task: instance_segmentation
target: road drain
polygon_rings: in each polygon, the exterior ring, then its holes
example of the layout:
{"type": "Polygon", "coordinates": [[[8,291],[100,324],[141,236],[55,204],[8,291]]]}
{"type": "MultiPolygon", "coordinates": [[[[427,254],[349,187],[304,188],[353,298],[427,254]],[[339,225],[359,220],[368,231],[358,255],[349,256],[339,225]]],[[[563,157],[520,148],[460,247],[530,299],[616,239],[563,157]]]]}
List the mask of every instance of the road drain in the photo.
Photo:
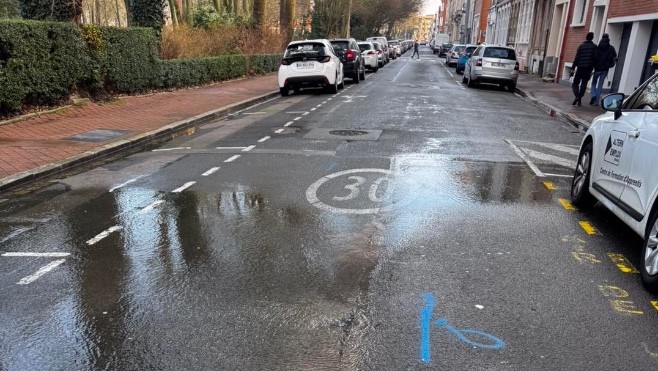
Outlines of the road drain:
{"type": "Polygon", "coordinates": [[[323,129],[320,128],[312,130],[303,137],[306,139],[331,140],[369,141],[373,141],[378,140],[382,132],[381,130],[369,130],[347,129],[323,129]]]}
{"type": "Polygon", "coordinates": [[[369,132],[358,130],[333,130],[328,132],[332,135],[345,136],[352,136],[367,135],[368,133],[369,132]]]}

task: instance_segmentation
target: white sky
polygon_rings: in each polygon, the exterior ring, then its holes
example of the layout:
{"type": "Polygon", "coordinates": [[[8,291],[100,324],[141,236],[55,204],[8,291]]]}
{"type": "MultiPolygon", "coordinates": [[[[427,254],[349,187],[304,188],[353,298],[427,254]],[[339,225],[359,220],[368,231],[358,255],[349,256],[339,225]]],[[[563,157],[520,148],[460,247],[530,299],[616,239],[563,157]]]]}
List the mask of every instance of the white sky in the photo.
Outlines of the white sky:
{"type": "Polygon", "coordinates": [[[421,12],[424,15],[433,14],[437,11],[439,6],[440,0],[425,0],[425,4],[421,12]]]}

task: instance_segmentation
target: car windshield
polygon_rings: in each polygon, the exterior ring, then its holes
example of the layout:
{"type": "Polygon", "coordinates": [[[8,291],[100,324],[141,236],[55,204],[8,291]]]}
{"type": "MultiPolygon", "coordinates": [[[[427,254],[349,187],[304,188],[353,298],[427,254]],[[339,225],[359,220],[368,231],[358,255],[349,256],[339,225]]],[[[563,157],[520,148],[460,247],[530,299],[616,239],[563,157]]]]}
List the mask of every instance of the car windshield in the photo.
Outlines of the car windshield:
{"type": "Polygon", "coordinates": [[[464,48],[464,46],[454,46],[453,51],[456,52],[461,52],[464,48]]]}
{"type": "Polygon", "coordinates": [[[344,51],[348,49],[348,44],[350,44],[346,41],[332,41],[331,43],[334,48],[337,52],[340,51],[344,51]]]}
{"type": "Polygon", "coordinates": [[[478,47],[474,46],[470,46],[465,49],[465,54],[471,53],[478,47]]]}
{"type": "Polygon", "coordinates": [[[373,43],[375,50],[381,50],[382,48],[381,49],[381,44],[380,44],[376,42],[374,43],[373,43]]]}
{"type": "Polygon", "coordinates": [[[369,44],[359,44],[359,47],[361,51],[370,50],[372,50],[372,46],[369,44]]]}
{"type": "Polygon", "coordinates": [[[284,55],[284,58],[290,58],[301,55],[323,56],[326,55],[325,46],[321,43],[304,43],[302,44],[294,44],[288,46],[284,55]]]}
{"type": "Polygon", "coordinates": [[[446,49],[448,49],[452,48],[452,44],[448,43],[444,43],[443,45],[442,43],[442,47],[446,49]]]}
{"type": "Polygon", "coordinates": [[[392,46],[399,45],[399,43],[397,42],[393,42],[389,41],[389,45],[394,45],[392,46]]]}
{"type": "Polygon", "coordinates": [[[512,49],[505,48],[489,47],[484,50],[483,57],[488,58],[496,58],[512,60],[516,60],[515,51],[512,49]]]}

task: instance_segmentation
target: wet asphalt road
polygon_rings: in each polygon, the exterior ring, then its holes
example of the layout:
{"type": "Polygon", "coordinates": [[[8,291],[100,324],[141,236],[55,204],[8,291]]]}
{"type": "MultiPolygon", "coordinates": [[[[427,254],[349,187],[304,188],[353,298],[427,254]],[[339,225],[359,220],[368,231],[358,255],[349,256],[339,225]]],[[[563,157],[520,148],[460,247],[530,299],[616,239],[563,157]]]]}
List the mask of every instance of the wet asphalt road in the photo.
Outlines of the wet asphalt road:
{"type": "Polygon", "coordinates": [[[0,206],[0,370],[188,369],[257,370],[579,370],[658,369],[658,299],[645,292],[631,266],[639,260],[641,240],[600,206],[587,213],[567,209],[569,177],[582,134],[498,87],[470,88],[425,49],[420,60],[400,58],[359,84],[349,84],[336,96],[307,91],[260,105],[226,119],[199,128],[158,148],[60,180],[35,193],[12,197],[0,206]],[[598,233],[589,235],[580,223],[596,228],[598,233]]]}

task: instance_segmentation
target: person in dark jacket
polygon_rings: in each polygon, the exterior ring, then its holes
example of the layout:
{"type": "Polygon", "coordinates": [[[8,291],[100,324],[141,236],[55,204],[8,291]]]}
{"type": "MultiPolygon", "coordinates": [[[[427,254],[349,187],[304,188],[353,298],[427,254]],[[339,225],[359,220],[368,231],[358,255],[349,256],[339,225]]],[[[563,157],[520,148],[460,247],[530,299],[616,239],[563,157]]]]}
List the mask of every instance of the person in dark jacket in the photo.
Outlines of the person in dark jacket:
{"type": "Polygon", "coordinates": [[[597,105],[602,91],[603,84],[610,68],[614,67],[617,57],[616,49],[610,45],[609,34],[604,33],[597,47],[597,50],[591,87],[591,96],[590,105],[597,105]]]}
{"type": "Polygon", "coordinates": [[[586,36],[586,40],[579,46],[571,69],[576,68],[574,79],[572,84],[572,88],[575,98],[572,104],[580,106],[582,105],[581,100],[585,93],[587,88],[587,85],[592,73],[596,59],[597,45],[592,42],[594,36],[593,32],[589,32],[586,36]]]}

